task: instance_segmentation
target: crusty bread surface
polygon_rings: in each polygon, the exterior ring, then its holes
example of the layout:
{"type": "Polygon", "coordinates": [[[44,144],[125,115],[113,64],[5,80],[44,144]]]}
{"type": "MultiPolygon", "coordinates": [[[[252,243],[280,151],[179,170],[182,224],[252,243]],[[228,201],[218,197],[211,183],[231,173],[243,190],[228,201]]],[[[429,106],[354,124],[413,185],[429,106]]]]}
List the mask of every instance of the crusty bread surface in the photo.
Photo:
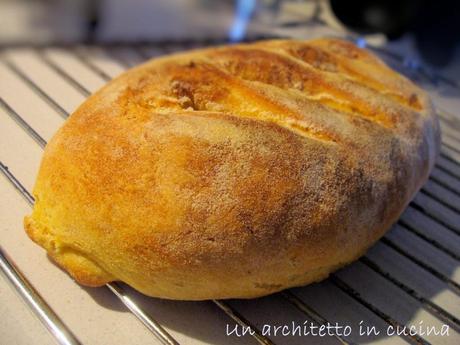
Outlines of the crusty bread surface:
{"type": "Polygon", "coordinates": [[[333,271],[359,257],[389,229],[427,178],[439,148],[439,132],[437,118],[427,94],[402,76],[393,71],[371,53],[348,42],[331,39],[309,41],[277,40],[205,49],[154,59],[119,76],[93,95],[74,112],[46,147],[34,190],[36,201],[32,215],[25,217],[25,228],[31,238],[46,249],[51,258],[83,285],[99,286],[111,281],[123,281],[147,295],[172,299],[251,298],[324,279],[333,271]]]}

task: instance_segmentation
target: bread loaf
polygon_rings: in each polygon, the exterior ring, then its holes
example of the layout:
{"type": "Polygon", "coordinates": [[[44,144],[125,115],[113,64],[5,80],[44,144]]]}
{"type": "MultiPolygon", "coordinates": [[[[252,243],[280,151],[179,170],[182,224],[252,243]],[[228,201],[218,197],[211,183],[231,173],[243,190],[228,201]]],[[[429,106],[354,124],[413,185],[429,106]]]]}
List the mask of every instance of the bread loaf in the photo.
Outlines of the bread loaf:
{"type": "Polygon", "coordinates": [[[25,217],[25,227],[29,236],[46,250],[53,259],[83,285],[99,286],[111,281],[123,281],[147,295],[172,299],[199,300],[215,298],[251,298],[324,279],[333,271],[358,258],[389,229],[427,178],[439,148],[439,131],[437,118],[427,94],[367,51],[341,40],[322,39],[309,41],[276,40],[191,51],[152,60],[121,75],[94,94],[75,111],[47,145],[34,190],[36,202],[32,215],[25,217]]]}

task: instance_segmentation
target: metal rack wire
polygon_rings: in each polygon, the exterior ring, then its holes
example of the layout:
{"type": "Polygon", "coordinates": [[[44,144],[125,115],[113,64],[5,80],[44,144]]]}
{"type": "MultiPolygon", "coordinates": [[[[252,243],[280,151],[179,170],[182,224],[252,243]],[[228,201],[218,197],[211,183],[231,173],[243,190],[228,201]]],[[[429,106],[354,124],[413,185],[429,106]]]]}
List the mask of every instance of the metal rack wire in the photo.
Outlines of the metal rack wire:
{"type": "MultiPolygon", "coordinates": [[[[425,311],[431,318],[449,325],[454,334],[451,339],[452,344],[459,342],[460,320],[460,278],[451,276],[453,270],[459,266],[460,256],[460,120],[455,115],[444,110],[438,110],[444,133],[441,155],[427,184],[411,203],[395,228],[381,240],[377,250],[372,250],[352,266],[351,273],[340,272],[332,275],[325,284],[330,291],[338,291],[356,306],[364,310],[387,325],[403,328],[406,322],[395,313],[393,304],[368,293],[359,278],[365,271],[382,284],[382,294],[387,288],[399,297],[399,303],[407,303],[425,311]],[[432,298],[433,286],[447,291],[447,299],[438,301],[432,298]],[[394,257],[404,263],[403,268],[386,261],[390,257],[394,257]],[[421,279],[430,282],[425,285],[417,284],[421,279]],[[408,273],[408,269],[416,273],[415,277],[408,273]]],[[[98,47],[70,46],[63,49],[65,53],[103,81],[107,81],[121,71],[155,55],[206,44],[202,42],[161,43],[159,44],[115,45],[98,47]],[[94,49],[117,68],[104,67],[92,54],[94,49]]],[[[14,77],[54,110],[57,116],[65,118],[69,115],[69,108],[47,90],[37,77],[31,74],[13,58],[15,53],[14,49],[2,53],[0,62],[14,77]]],[[[157,315],[151,315],[131,297],[121,284],[111,283],[106,286],[162,344],[176,344],[180,343],[156,319],[157,315]]],[[[35,62],[45,67],[65,84],[83,97],[88,97],[95,88],[90,85],[86,85],[78,75],[65,67],[64,63],[51,56],[49,48],[34,48],[28,50],[35,62]]],[[[317,325],[333,324],[337,320],[325,308],[319,307],[299,289],[293,289],[276,295],[317,325]]],[[[250,335],[260,344],[274,344],[273,337],[265,336],[259,327],[229,302],[215,300],[210,302],[240,326],[249,327],[255,332],[250,335]]],[[[43,300],[31,290],[19,291],[24,298],[40,302],[34,309],[38,315],[55,315],[48,322],[52,327],[61,331],[58,341],[63,344],[78,344],[77,340],[50,308],[42,307],[43,300]]],[[[47,141],[22,113],[21,113],[0,94],[0,108],[43,149],[47,141]]],[[[34,201],[30,193],[9,166],[9,162],[0,157],[0,170],[12,186],[32,205],[34,201]]],[[[402,338],[411,343],[428,344],[434,342],[418,335],[402,334],[402,338]]],[[[334,333],[333,340],[343,344],[353,344],[352,339],[334,333]]],[[[27,278],[17,275],[15,286],[28,286],[27,278]]],[[[2,256],[1,261],[8,264],[12,262],[2,256]]],[[[392,58],[395,54],[386,54],[392,58]]]]}

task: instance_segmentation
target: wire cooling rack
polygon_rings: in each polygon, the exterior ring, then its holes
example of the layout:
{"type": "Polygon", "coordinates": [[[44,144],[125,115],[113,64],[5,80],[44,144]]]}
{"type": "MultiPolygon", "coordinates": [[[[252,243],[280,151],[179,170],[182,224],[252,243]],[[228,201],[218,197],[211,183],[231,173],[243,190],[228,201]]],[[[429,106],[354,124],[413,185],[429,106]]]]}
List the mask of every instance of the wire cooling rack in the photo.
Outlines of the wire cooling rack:
{"type": "Polygon", "coordinates": [[[428,181],[410,204],[398,222],[364,257],[320,283],[289,290],[260,299],[196,302],[174,302],[145,297],[123,284],[112,283],[101,289],[87,289],[79,286],[46,258],[44,251],[29,240],[22,229],[22,217],[29,213],[34,201],[31,192],[43,148],[52,135],[75,108],[89,95],[124,70],[150,58],[168,53],[223,42],[184,41],[136,44],[80,45],[3,48],[0,57],[0,144],[1,238],[1,267],[6,279],[0,282],[0,311],[3,315],[0,337],[7,343],[42,344],[53,343],[53,338],[62,344],[144,344],[151,343],[174,344],[288,344],[381,343],[460,344],[460,116],[455,114],[460,107],[460,91],[455,81],[426,72],[418,66],[414,67],[396,53],[380,49],[373,49],[388,63],[430,91],[440,116],[443,136],[441,154],[428,181]],[[317,326],[348,325],[354,329],[349,336],[335,328],[326,337],[292,333],[292,326],[303,326],[309,323],[317,326]],[[414,325],[418,334],[405,333],[391,336],[386,333],[393,328],[402,329],[414,325]],[[359,335],[359,325],[373,327],[378,331],[368,335],[359,335]],[[288,326],[291,333],[287,335],[279,330],[275,336],[275,326],[288,326]],[[240,337],[234,330],[242,331],[246,326],[253,330],[240,337]],[[13,294],[14,289],[25,299],[28,307],[13,294]],[[28,313],[27,308],[33,311],[46,328],[28,313]],[[449,335],[438,334],[447,327],[449,335]],[[13,291],[7,287],[7,282],[12,283],[13,291]]]}

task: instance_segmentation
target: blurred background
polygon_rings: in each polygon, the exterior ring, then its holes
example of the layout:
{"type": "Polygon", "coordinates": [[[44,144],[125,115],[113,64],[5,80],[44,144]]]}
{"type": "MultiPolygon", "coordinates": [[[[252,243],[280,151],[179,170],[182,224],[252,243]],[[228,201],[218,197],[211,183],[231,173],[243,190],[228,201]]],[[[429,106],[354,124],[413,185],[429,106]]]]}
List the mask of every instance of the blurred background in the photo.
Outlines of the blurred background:
{"type": "Polygon", "coordinates": [[[377,46],[386,46],[404,56],[408,65],[424,64],[427,68],[455,80],[460,79],[460,1],[440,0],[435,1],[421,0],[283,0],[83,0],[0,0],[0,46],[21,45],[41,45],[83,43],[103,43],[108,44],[138,42],[205,40],[230,41],[277,36],[303,38],[319,24],[329,27],[328,33],[344,32],[355,37],[362,37],[377,46]]]}

